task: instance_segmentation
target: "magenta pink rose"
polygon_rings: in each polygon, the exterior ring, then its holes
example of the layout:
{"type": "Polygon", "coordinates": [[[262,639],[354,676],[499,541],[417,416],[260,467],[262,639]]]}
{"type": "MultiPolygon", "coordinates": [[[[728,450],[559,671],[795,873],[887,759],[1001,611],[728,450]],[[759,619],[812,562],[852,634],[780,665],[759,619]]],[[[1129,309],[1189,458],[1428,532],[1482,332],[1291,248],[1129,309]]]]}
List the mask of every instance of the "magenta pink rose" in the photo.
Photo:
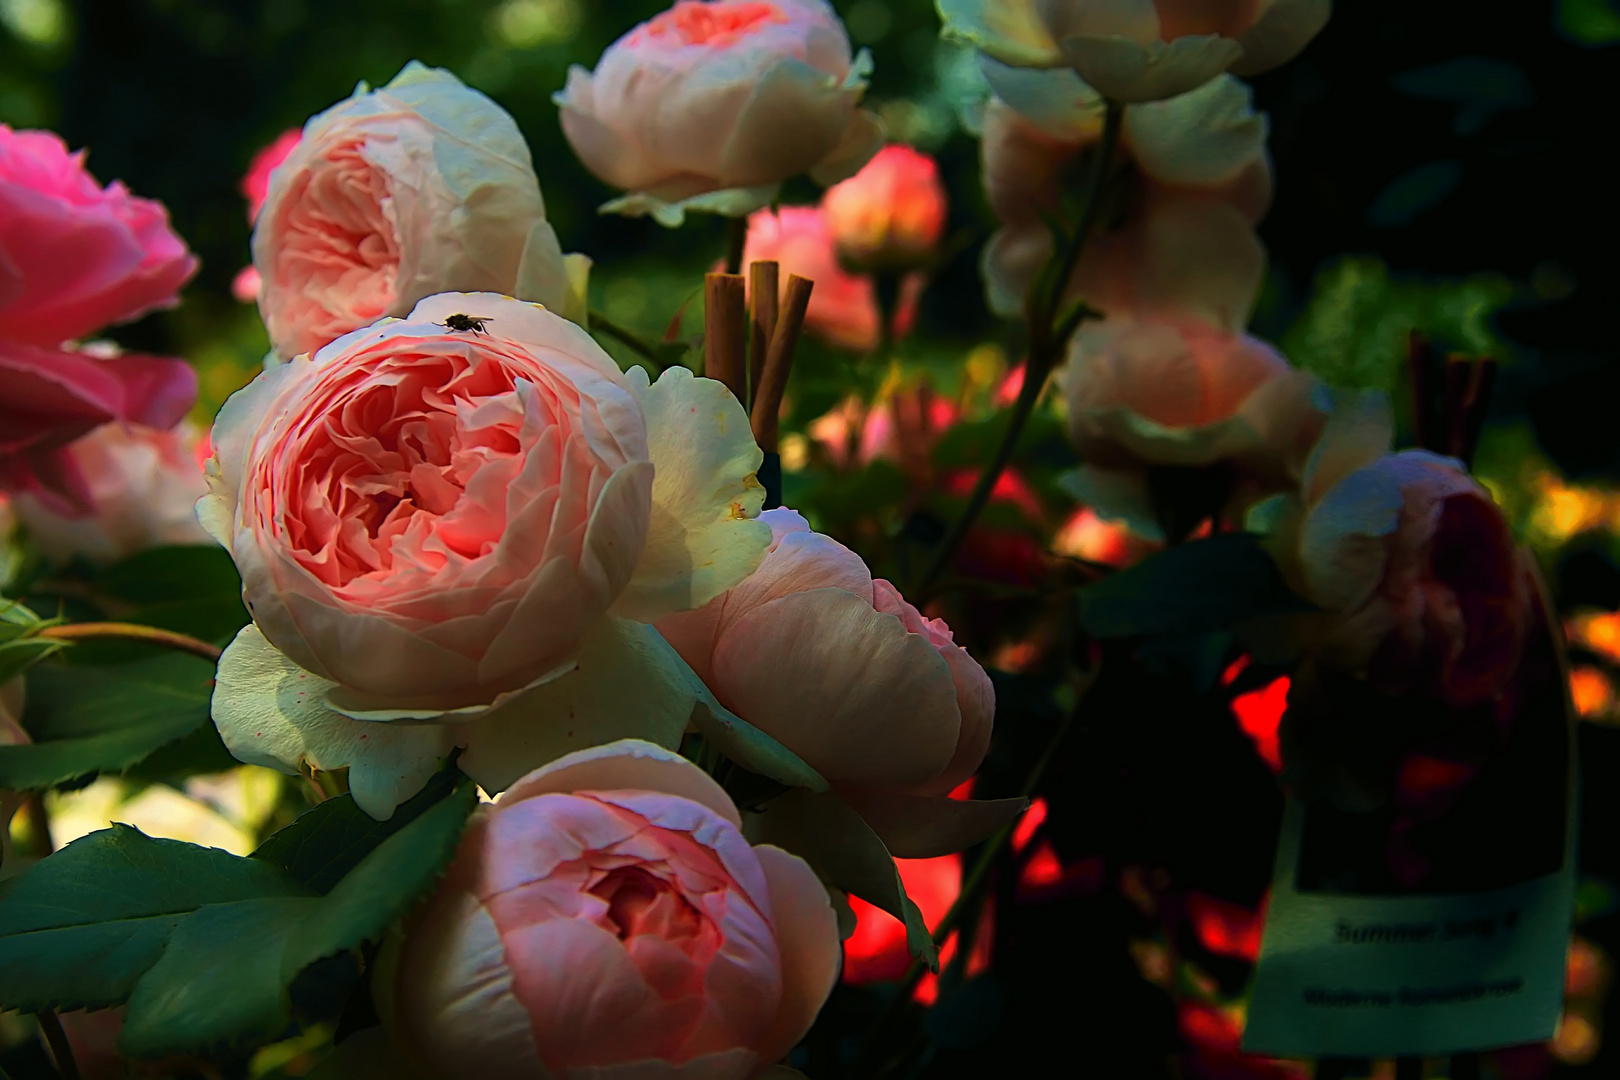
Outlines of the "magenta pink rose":
{"type": "Polygon", "coordinates": [[[70,153],[58,135],[42,131],[15,131],[0,123],[0,341],[53,347],[177,302],[177,291],[196,269],[197,262],[170,227],[166,210],[156,201],[133,197],[118,181],[102,188],[83,166],[84,152],[70,153]]]}
{"type": "Polygon", "coordinates": [[[840,939],[827,893],[805,862],[775,847],[748,845],[736,807],[713,780],[682,758],[644,742],[627,740],[573,754],[527,776],[474,817],[447,876],[400,946],[392,971],[384,964],[377,993],[396,1046],[448,1078],[625,1076],[746,1080],[764,1073],[805,1035],[837,979],[840,939]]]}
{"type": "Polygon", "coordinates": [[[830,538],[814,532],[797,512],[780,508],[761,515],[772,529],[774,543],[756,572],[702,609],[662,619],[655,625],[729,710],[780,740],[836,786],[929,795],[945,794],[973,774],[988,748],[994,712],[994,690],[986,673],[954,640],[944,621],[924,618],[889,582],[874,578],[859,556],[830,538]]]}

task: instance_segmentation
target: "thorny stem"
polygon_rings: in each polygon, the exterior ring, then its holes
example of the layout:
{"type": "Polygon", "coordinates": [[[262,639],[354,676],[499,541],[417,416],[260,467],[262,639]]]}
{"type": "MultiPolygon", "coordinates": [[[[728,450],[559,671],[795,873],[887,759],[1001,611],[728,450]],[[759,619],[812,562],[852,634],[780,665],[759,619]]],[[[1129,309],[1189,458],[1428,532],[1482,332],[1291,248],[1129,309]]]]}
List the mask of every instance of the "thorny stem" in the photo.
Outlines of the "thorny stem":
{"type": "Polygon", "coordinates": [[[102,638],[133,641],[160,646],[188,653],[217,664],[223,650],[213,644],[173,631],[138,624],[114,622],[88,622],[50,626],[38,632],[38,637],[54,640],[71,641],[102,638]]]}
{"type": "Polygon", "coordinates": [[[656,347],[638,334],[618,324],[599,312],[591,311],[588,315],[588,328],[602,333],[618,341],[662,371],[667,365],[660,358],[656,347]]]}
{"type": "Polygon", "coordinates": [[[36,1018],[63,1080],[80,1080],[80,1074],[65,1032],[54,1010],[47,1008],[37,1013],[36,1018]]]}
{"type": "Polygon", "coordinates": [[[1067,346],[1068,340],[1080,323],[1095,313],[1081,305],[1059,322],[1065,292],[1087,241],[1101,214],[1103,186],[1111,169],[1122,125],[1123,105],[1110,101],[1106,107],[1102,138],[1096,163],[1088,179],[1080,221],[1047,294],[1032,298],[1029,316],[1031,338],[1023,385],[1009,417],[1008,427],[989,464],[980,474],[968,500],[916,587],[919,592],[929,589],[950,565],[955,553],[987,503],[990,494],[1007,465],[1051,371],[1067,346]]]}

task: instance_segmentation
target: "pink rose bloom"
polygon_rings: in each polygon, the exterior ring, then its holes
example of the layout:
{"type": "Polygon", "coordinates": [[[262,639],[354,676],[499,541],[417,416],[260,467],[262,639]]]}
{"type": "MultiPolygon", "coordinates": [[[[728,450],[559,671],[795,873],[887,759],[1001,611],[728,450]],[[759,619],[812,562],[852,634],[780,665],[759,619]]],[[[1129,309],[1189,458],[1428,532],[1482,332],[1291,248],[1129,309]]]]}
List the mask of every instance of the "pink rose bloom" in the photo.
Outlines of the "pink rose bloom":
{"type": "Polygon", "coordinates": [[[593,72],[572,66],[565,89],[555,96],[565,135],[587,168],[609,185],[629,192],[602,209],[634,215],[653,214],[663,225],[679,225],[687,210],[709,210],[739,217],[771,202],[781,181],[806,172],[825,184],[852,176],[882,145],[881,129],[873,116],[858,107],[871,63],[865,52],[852,61],[848,35],[827,0],[678,0],[671,9],[634,28],[606,50],[593,72]]]}
{"type": "Polygon", "coordinates": [[[1332,0],[938,0],[946,37],[969,42],[996,60],[1022,68],[1046,69],[1068,67],[1101,93],[1117,101],[1134,102],[1161,100],[1194,90],[1228,70],[1240,75],[1259,74],[1292,59],[1327,24],[1332,0]]]}
{"type": "Polygon", "coordinates": [[[753,570],[768,540],[767,526],[753,521],[763,497],[753,474],[761,459],[739,406],[720,384],[675,368],[650,386],[641,368],[624,375],[582,328],[541,307],[490,294],[445,294],[422,302],[406,321],[387,320],[266,372],[228,401],[215,424],[208,494],[198,505],[199,518],[237,563],[253,620],[220,661],[213,715],[229,748],[250,763],[335,768],[348,761],[379,787],[355,792],[368,809],[391,809],[454,743],[470,747],[461,764],[491,791],[568,749],[630,734],[678,742],[695,699],[680,663],[642,621],[704,604],[753,570]],[[456,314],[480,319],[483,329],[453,330],[446,323],[456,314]],[[384,724],[378,720],[441,720],[451,724],[384,724]]]}
{"type": "MultiPolygon", "coordinates": [[[[1264,252],[1252,230],[1270,203],[1271,175],[1266,149],[1267,122],[1252,110],[1248,88],[1225,76],[1172,100],[1126,108],[1118,154],[1131,164],[1134,190],[1123,215],[1091,236],[1068,286],[1069,292],[1110,315],[1191,309],[1215,324],[1237,329],[1246,323],[1265,273],[1264,252]]],[[[1069,71],[1024,71],[986,62],[983,68],[998,96],[986,111],[982,153],[987,200],[1003,225],[984,250],[983,267],[991,309],[1006,315],[1021,314],[1029,290],[1054,253],[1047,219],[1060,212],[1061,195],[1079,182],[1076,171],[1096,153],[1102,134],[1102,102],[1069,71]]]]}
{"type": "Polygon", "coordinates": [[[1333,666],[1361,674],[1386,693],[1420,692],[1434,695],[1457,709],[1494,698],[1515,674],[1533,609],[1525,561],[1498,506],[1458,461],[1421,450],[1388,453],[1394,428],[1383,395],[1370,394],[1340,407],[1331,418],[1307,466],[1299,502],[1279,535],[1282,564],[1302,594],[1328,612],[1314,628],[1314,653],[1333,666]]]}
{"type": "Polygon", "coordinates": [[[0,342],[53,347],[84,337],[112,323],[127,322],[154,309],[176,305],[178,290],[196,270],[197,262],[171,228],[161,203],[131,196],[120,182],[101,187],[83,166],[84,152],[70,153],[58,135],[42,131],[15,131],[0,123],[0,342]]]}
{"type": "Polygon", "coordinates": [[[195,449],[198,433],[185,423],[169,431],[116,423],[106,424],[71,444],[66,451],[88,489],[91,513],[65,517],[32,495],[22,493],[14,501],[14,509],[36,547],[52,561],[66,562],[79,556],[99,564],[112,563],[146,549],[162,545],[207,543],[209,538],[196,519],[195,504],[208,490],[195,449]]]}
{"type": "Polygon", "coordinates": [[[813,532],[797,512],[779,508],[765,513],[775,542],[750,578],[701,609],[661,620],[657,627],[729,710],[778,739],[836,786],[943,796],[974,773],[988,747],[994,711],[994,690],[984,670],[957,644],[943,621],[924,618],[887,580],[875,579],[858,555],[828,537],[813,532]]]}
{"type": "Polygon", "coordinates": [[[625,1076],[746,1080],[769,1071],[807,1032],[837,979],[840,953],[836,919],[825,890],[804,861],[776,847],[748,845],[736,807],[717,784],[688,761],[646,743],[628,740],[574,754],[523,778],[492,806],[477,811],[445,879],[400,946],[397,965],[377,994],[396,1045],[448,1078],[625,1076]]]}
{"type": "Polygon", "coordinates": [[[828,189],[821,202],[841,258],[858,266],[897,266],[908,269],[926,261],[942,239],[947,213],[946,195],[934,159],[907,146],[891,145],[884,148],[853,177],[828,189]]]}
{"type": "MultiPolygon", "coordinates": [[[[295,128],[285,131],[270,144],[260,149],[254,156],[241,184],[241,191],[247,203],[248,220],[252,224],[268,196],[271,172],[285,160],[300,141],[301,131],[295,128]]],[[[256,301],[262,280],[258,270],[250,264],[242,269],[233,279],[231,288],[234,298],[245,303],[256,301]]]]}
{"type": "Polygon", "coordinates": [[[1322,421],[1312,402],[1315,380],[1291,367],[1280,354],[1260,340],[1191,319],[1142,321],[1109,319],[1084,325],[1072,340],[1068,364],[1058,375],[1068,403],[1068,432],[1085,463],[1072,477],[1072,491],[1106,517],[1123,519],[1145,539],[1164,539],[1147,485],[1147,470],[1157,466],[1197,467],[1228,463],[1237,469],[1243,495],[1256,495],[1290,485],[1322,421]]]}
{"type": "MultiPolygon", "coordinates": [[[[845,271],[839,263],[826,215],[820,208],[789,206],[776,211],[762,210],[750,215],[743,259],[744,274],[754,261],[775,261],[781,264],[781,280],[794,273],[815,283],[806,317],[805,328],[836,346],[865,353],[880,345],[880,323],[875,288],[870,278],[845,271]]],[[[904,282],[894,326],[897,336],[910,327],[923,282],[920,276],[912,275],[904,282]]]]}
{"type": "Polygon", "coordinates": [[[452,74],[411,62],[383,89],[366,89],[311,119],[283,162],[270,173],[268,191],[253,234],[253,261],[261,279],[258,302],[274,348],[284,359],[314,350],[385,315],[403,316],[425,297],[444,291],[491,291],[545,304],[572,315],[582,294],[581,263],[566,263],[549,222],[526,143],[511,117],[487,97],[461,84],[452,74]]]}
{"type": "Polygon", "coordinates": [[[102,188],[83,167],[83,153],[70,154],[60,139],[47,131],[15,131],[0,123],[0,491],[33,491],[63,514],[87,512],[88,491],[62,447],[102,424],[117,420],[159,427],[173,426],[191,406],[196,394],[195,374],[183,361],[134,355],[99,357],[64,347],[64,343],[175,302],[177,291],[197,265],[170,227],[162,204],[132,197],[119,182],[102,188]]]}

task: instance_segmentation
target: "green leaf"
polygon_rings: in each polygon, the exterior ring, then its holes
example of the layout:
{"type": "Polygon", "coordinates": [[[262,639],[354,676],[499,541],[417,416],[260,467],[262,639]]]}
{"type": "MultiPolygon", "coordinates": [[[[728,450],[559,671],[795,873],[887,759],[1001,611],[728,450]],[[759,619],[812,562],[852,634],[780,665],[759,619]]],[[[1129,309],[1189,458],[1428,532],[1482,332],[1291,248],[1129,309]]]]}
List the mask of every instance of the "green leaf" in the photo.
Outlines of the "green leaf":
{"type": "Polygon", "coordinates": [[[52,620],[43,619],[20,602],[0,597],[0,643],[11,642],[50,624],[52,620]]]}
{"type": "Polygon", "coordinates": [[[144,551],[102,572],[93,583],[99,594],[137,606],[126,620],[170,629],[208,641],[226,640],[250,620],[242,601],[241,579],[228,553],[216,545],[168,546],[144,551]]]}
{"type": "Polygon", "coordinates": [[[727,758],[752,772],[790,786],[822,792],[829,790],[829,783],[801,758],[772,737],[715,703],[699,702],[693,707],[692,722],[702,736],[727,758]]]}
{"type": "Polygon", "coordinates": [[[32,637],[16,639],[0,643],[0,683],[5,683],[41,661],[65,648],[63,642],[45,638],[32,637]]]}
{"type": "Polygon", "coordinates": [[[315,893],[324,894],[390,836],[400,831],[450,794],[465,779],[453,763],[433,776],[420,792],[395,810],[390,818],[379,821],[359,808],[349,793],[325,800],[267,839],[250,857],[276,864],[315,893]]]}
{"type": "Polygon", "coordinates": [[[157,960],[172,932],[198,907],[261,896],[299,896],[304,890],[277,867],[197,845],[148,837],[130,826],[118,825],[77,840],[34,866],[0,895],[0,1007],[19,1010],[97,1008],[123,1003],[138,978],[157,960]]]}
{"type": "Polygon", "coordinates": [[[111,772],[126,769],[208,723],[213,664],[185,654],[166,654],[145,661],[100,667],[41,666],[29,672],[27,702],[23,723],[35,741],[31,745],[0,747],[0,787],[32,791],[68,782],[99,771],[111,772]]]}
{"type": "Polygon", "coordinates": [[[1256,534],[1232,532],[1169,548],[1080,591],[1081,621],[1092,634],[1105,638],[1196,633],[1226,629],[1239,622],[1260,616],[1312,610],[1308,603],[1290,590],[1256,534]]]}
{"type": "MultiPolygon", "coordinates": [[[[289,991],[298,974],[318,961],[357,948],[378,936],[432,886],[454,853],[466,820],[477,801],[473,786],[465,784],[376,847],[324,897],[248,899],[201,908],[176,929],[160,959],[139,979],[129,999],[119,1045],[125,1055],[143,1058],[256,1045],[281,1034],[294,1019],[289,991]]],[[[263,859],[241,860],[263,866],[263,859]]]]}

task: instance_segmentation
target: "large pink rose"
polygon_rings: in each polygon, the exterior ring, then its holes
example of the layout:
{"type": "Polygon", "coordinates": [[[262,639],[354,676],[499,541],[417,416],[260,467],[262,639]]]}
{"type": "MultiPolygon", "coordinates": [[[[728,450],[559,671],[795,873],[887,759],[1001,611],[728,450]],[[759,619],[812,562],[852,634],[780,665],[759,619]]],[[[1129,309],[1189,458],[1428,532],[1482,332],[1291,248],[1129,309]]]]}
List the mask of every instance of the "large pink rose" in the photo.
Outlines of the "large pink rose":
{"type": "Polygon", "coordinates": [[[822,202],[840,257],[858,266],[911,268],[927,260],[942,239],[947,213],[946,194],[934,159],[904,145],[885,146],[858,174],[826,190],[822,202]]]}
{"type": "Polygon", "coordinates": [[[1280,533],[1281,562],[1301,592],[1328,613],[1312,619],[1300,636],[1309,638],[1311,651],[1327,665],[1363,676],[1384,693],[1425,692],[1456,708],[1479,704],[1497,695],[1515,674],[1534,606],[1526,562],[1499,507],[1458,461],[1421,450],[1388,453],[1393,427],[1380,394],[1340,404],[1308,463],[1298,505],[1280,533]]]}
{"type": "MultiPolygon", "coordinates": [[[[216,423],[209,495],[198,504],[199,517],[237,562],[253,619],[221,661],[213,710],[228,747],[248,761],[335,768],[354,754],[387,754],[411,742],[412,777],[455,743],[470,747],[462,763],[491,790],[605,730],[677,741],[694,702],[649,629],[638,622],[703,604],[752,570],[769,535],[758,521],[760,457],[741,410],[722,385],[679,368],[650,385],[640,368],[626,376],[581,328],[542,307],[488,294],[445,294],[420,303],[407,321],[385,321],[266,372],[227,402],[216,423]],[[394,719],[456,721],[455,730],[372,722],[394,719]],[[451,329],[456,314],[480,320],[481,329],[451,329]]],[[[377,764],[377,806],[402,793],[400,767],[377,764]]]]}
{"type": "MultiPolygon", "coordinates": [[[[787,206],[777,210],[759,210],[749,217],[743,261],[744,272],[755,261],[778,261],[784,282],[788,274],[795,274],[815,282],[804,324],[809,331],[838,346],[864,353],[877,347],[880,341],[880,318],[874,284],[869,277],[848,272],[840,265],[826,213],[818,207],[787,206]]],[[[895,317],[895,333],[904,333],[914,317],[916,304],[923,282],[915,274],[905,280],[895,317]]]]}
{"type": "Polygon", "coordinates": [[[194,504],[208,491],[196,449],[197,431],[184,423],[169,431],[111,422],[71,444],[66,451],[89,491],[90,514],[65,516],[54,511],[49,503],[24,492],[12,502],[17,517],[27,528],[30,540],[48,559],[64,562],[80,556],[96,563],[111,563],[145,549],[162,545],[208,543],[208,537],[197,521],[194,504]]]}
{"type": "Polygon", "coordinates": [[[83,166],[84,152],[70,153],[58,135],[43,131],[15,131],[0,123],[0,341],[51,347],[84,337],[108,325],[131,320],[155,308],[175,305],[179,288],[194,272],[198,263],[169,225],[167,212],[159,202],[134,197],[117,181],[102,188],[83,166]]]}
{"type": "Polygon", "coordinates": [[[804,861],[773,846],[750,847],[733,803],[707,775],[677,756],[633,739],[577,753],[524,777],[491,808],[479,810],[443,883],[409,931],[378,995],[397,1046],[450,1078],[627,1076],[743,1080],[763,1074],[805,1035],[837,979],[840,948],[835,915],[822,885],[804,861]]]}
{"type": "Polygon", "coordinates": [[[994,713],[994,693],[987,674],[954,640],[943,621],[924,618],[888,581],[873,578],[859,555],[815,531],[794,511],[779,508],[761,516],[772,527],[773,546],[752,576],[702,609],[660,620],[657,627],[728,709],[780,740],[836,786],[941,796],[974,773],[988,746],[994,713]]]}
{"type": "Polygon", "coordinates": [[[566,263],[549,222],[526,143],[511,117],[487,97],[463,85],[450,73],[411,62],[386,86],[372,92],[365,88],[310,120],[283,162],[273,170],[253,238],[254,265],[261,279],[259,305],[273,345],[283,358],[311,351],[384,315],[406,315],[419,300],[438,292],[487,290],[543,303],[568,315],[577,315],[580,263],[566,263]]]}
{"type": "Polygon", "coordinates": [[[671,9],[634,28],[606,50],[593,72],[572,66],[566,88],[556,96],[565,135],[586,166],[606,183],[630,193],[603,208],[653,216],[667,225],[679,224],[687,209],[705,209],[740,216],[771,201],[780,182],[806,171],[826,184],[848,178],[881,147],[881,130],[873,116],[858,108],[871,62],[865,53],[852,62],[849,38],[827,0],[678,0],[671,9]]]}

